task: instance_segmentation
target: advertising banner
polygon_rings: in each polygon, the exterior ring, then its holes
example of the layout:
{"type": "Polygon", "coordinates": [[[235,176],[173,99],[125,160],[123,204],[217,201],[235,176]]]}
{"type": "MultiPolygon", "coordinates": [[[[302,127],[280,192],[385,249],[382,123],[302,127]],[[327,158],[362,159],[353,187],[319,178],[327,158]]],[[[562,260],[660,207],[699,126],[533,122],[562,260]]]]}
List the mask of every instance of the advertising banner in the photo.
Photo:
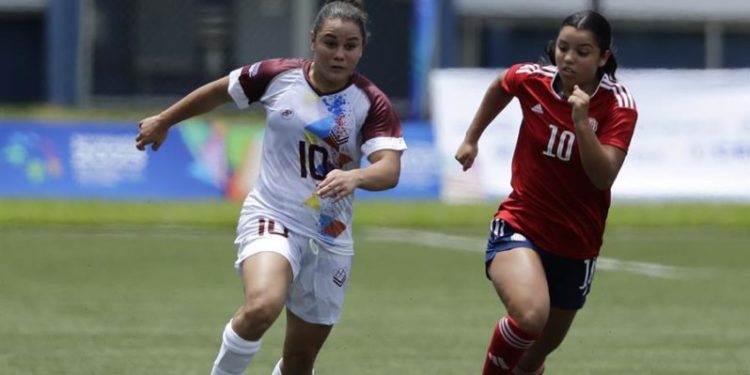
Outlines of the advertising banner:
{"type": "MultiPolygon", "coordinates": [[[[430,123],[408,122],[403,124],[404,136],[408,149],[402,154],[401,163],[401,173],[398,185],[394,188],[386,191],[371,192],[359,189],[356,193],[357,199],[397,199],[420,200],[435,200],[439,198],[440,184],[440,174],[441,170],[439,154],[433,140],[433,131],[430,123]]],[[[367,161],[363,160],[361,165],[366,167],[367,161]]]]}
{"type": "MultiPolygon", "coordinates": [[[[618,70],[617,76],[635,98],[639,117],[629,154],[612,190],[614,199],[653,199],[750,201],[750,70],[618,70]]],[[[432,116],[436,140],[443,162],[441,199],[448,201],[471,201],[503,198],[510,192],[510,165],[521,119],[520,108],[515,98],[489,126],[480,140],[478,158],[473,168],[463,173],[453,157],[488,86],[501,71],[488,69],[449,69],[432,72],[430,80],[432,116]]]]}
{"type": "Polygon", "coordinates": [[[135,147],[136,125],[132,123],[39,122],[2,120],[0,124],[0,197],[37,198],[151,199],[195,199],[222,198],[227,181],[228,167],[222,126],[207,126],[201,123],[185,123],[174,129],[167,142],[157,153],[138,151],[135,147]]]}
{"type": "MultiPolygon", "coordinates": [[[[195,199],[218,199],[243,200],[257,179],[262,149],[263,125],[225,124],[221,122],[189,121],[172,128],[168,140],[156,153],[150,150],[142,152],[135,148],[136,125],[132,123],[110,122],[53,122],[0,120],[0,197],[11,198],[151,199],[162,200],[195,199]]],[[[432,127],[425,123],[404,123],[404,132],[409,148],[402,158],[402,174],[397,188],[381,192],[357,191],[357,197],[367,199],[437,199],[439,194],[440,172],[436,150],[432,138],[432,127]]]]}

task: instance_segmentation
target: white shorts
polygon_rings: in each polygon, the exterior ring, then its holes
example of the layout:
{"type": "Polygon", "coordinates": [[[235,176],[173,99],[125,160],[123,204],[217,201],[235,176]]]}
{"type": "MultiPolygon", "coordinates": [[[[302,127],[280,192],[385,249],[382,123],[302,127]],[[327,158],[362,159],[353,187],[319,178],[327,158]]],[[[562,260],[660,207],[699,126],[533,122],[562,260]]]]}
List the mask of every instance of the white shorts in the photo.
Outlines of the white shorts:
{"type": "Polygon", "coordinates": [[[277,220],[259,215],[242,219],[242,228],[235,242],[238,247],[237,259],[234,268],[241,274],[242,261],[255,254],[268,251],[280,254],[288,260],[292,268],[293,278],[286,300],[286,308],[306,322],[333,326],[340,318],[345,293],[348,286],[352,260],[352,255],[341,255],[326,250],[323,243],[290,231],[277,220]]]}

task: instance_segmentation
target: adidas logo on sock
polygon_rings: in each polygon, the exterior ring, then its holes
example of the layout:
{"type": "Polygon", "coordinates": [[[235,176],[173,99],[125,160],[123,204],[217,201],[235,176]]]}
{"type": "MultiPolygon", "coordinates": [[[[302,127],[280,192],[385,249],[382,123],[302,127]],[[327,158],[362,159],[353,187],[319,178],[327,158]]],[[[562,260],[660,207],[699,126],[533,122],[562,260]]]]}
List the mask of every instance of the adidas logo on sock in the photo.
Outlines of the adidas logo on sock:
{"type": "Polygon", "coordinates": [[[504,370],[509,370],[509,367],[501,357],[496,356],[491,353],[487,353],[490,360],[494,365],[504,370]]]}

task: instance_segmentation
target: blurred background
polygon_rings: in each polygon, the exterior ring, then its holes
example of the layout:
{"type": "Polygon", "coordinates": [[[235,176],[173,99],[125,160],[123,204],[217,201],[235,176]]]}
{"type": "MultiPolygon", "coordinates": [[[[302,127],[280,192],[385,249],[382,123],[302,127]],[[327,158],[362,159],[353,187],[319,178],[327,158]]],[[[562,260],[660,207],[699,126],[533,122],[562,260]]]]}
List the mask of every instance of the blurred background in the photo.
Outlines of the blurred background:
{"type": "MultiPolygon", "coordinates": [[[[181,96],[196,85],[225,74],[229,70],[261,59],[280,56],[309,57],[309,32],[312,20],[322,2],[313,0],[169,0],[158,1],[55,0],[1,0],[0,4],[1,36],[4,53],[0,99],[4,103],[48,103],[79,106],[128,105],[181,96]]],[[[627,68],[712,69],[750,67],[750,5],[741,0],[683,2],[679,1],[538,0],[522,2],[479,0],[378,0],[365,3],[371,18],[372,39],[359,69],[379,84],[410,117],[428,114],[407,112],[408,102],[421,99],[412,86],[425,70],[450,67],[497,67],[539,58],[546,42],[555,36],[561,19],[574,11],[587,8],[597,9],[609,18],[615,30],[615,42],[621,65],[627,68]]]]}
{"type": "MultiPolygon", "coordinates": [[[[452,153],[481,98],[484,88],[500,69],[519,62],[539,62],[547,41],[554,39],[563,17],[580,9],[597,9],[611,20],[621,79],[636,99],[641,114],[629,161],[615,190],[617,198],[750,200],[750,3],[740,0],[725,0],[720,2],[569,0],[501,1],[477,0],[381,0],[364,2],[370,15],[371,39],[358,69],[390,96],[405,124],[412,148],[405,156],[405,177],[395,197],[452,200],[496,199],[508,193],[509,163],[519,115],[514,105],[492,130],[502,131],[504,141],[487,142],[487,158],[471,176],[458,174],[450,163],[452,153]],[[689,165],[721,166],[700,182],[696,182],[689,165]]],[[[5,151],[0,171],[7,182],[0,191],[5,196],[45,195],[50,196],[149,197],[159,181],[152,179],[148,188],[139,183],[161,173],[156,161],[133,152],[117,136],[132,133],[132,123],[167,106],[200,85],[257,60],[276,57],[309,57],[309,29],[322,1],[302,0],[132,0],[0,0],[0,37],[4,57],[0,61],[0,117],[14,121],[0,121],[0,145],[5,151]],[[69,130],[92,116],[111,126],[104,130],[79,132],[75,143],[69,130]],[[17,120],[45,117],[51,128],[39,133],[17,120]],[[43,144],[47,144],[38,163],[20,154],[43,144]],[[90,151],[103,147],[92,140],[109,145],[110,156],[91,157],[90,151]],[[29,140],[52,135],[49,142],[32,145],[29,140]],[[92,167],[110,171],[105,179],[92,167]],[[130,193],[120,194],[115,191],[124,185],[130,193]],[[61,118],[73,123],[59,127],[61,118]]],[[[219,121],[197,121],[181,130],[183,142],[161,160],[175,159],[187,177],[172,185],[196,191],[158,197],[242,197],[252,183],[263,119],[259,105],[241,114],[229,105],[217,110],[219,121]]]]}
{"type": "MultiPolygon", "coordinates": [[[[750,247],[750,2],[743,0],[690,1],[670,0],[365,0],[372,35],[358,69],[389,95],[403,122],[406,144],[399,187],[380,193],[358,191],[355,211],[356,267],[342,320],[315,364],[321,374],[478,374],[491,329],[503,311],[481,268],[487,227],[498,202],[510,192],[510,164],[521,114],[517,104],[510,104],[484,134],[475,166],[464,174],[452,157],[490,81],[514,63],[539,61],[565,16],[583,9],[597,9],[612,22],[619,79],[635,98],[640,116],[626,162],[613,188],[613,203],[592,294],[562,348],[547,360],[548,372],[555,375],[618,374],[699,375],[750,374],[750,328],[747,324],[750,247]]],[[[310,26],[322,0],[0,0],[0,342],[0,374],[206,374],[216,354],[222,327],[243,296],[233,268],[235,227],[241,201],[255,181],[265,121],[260,105],[240,112],[230,104],[176,126],[158,153],[136,151],[134,144],[138,121],[161,110],[200,85],[257,60],[276,57],[309,57],[310,26]]],[[[264,347],[247,374],[269,374],[281,351],[283,318],[264,336],[264,347]]]]}
{"type": "MultiPolygon", "coordinates": [[[[73,105],[102,105],[113,102],[133,104],[139,100],[181,96],[186,91],[207,80],[223,75],[230,69],[261,59],[279,56],[308,57],[311,22],[321,2],[308,0],[166,0],[160,1],[54,0],[1,0],[0,7],[3,48],[6,52],[3,62],[1,101],[13,103],[46,102],[73,105]]],[[[495,67],[538,58],[545,43],[556,35],[560,20],[572,11],[592,7],[604,13],[613,23],[621,65],[630,68],[662,68],[705,69],[750,67],[750,5],[740,0],[685,2],[581,0],[523,2],[478,0],[431,1],[423,0],[380,0],[367,2],[366,7],[371,16],[372,41],[367,50],[369,58],[362,60],[361,70],[397,101],[408,101],[411,96],[410,83],[424,65],[429,68],[456,67],[495,67]]]]}

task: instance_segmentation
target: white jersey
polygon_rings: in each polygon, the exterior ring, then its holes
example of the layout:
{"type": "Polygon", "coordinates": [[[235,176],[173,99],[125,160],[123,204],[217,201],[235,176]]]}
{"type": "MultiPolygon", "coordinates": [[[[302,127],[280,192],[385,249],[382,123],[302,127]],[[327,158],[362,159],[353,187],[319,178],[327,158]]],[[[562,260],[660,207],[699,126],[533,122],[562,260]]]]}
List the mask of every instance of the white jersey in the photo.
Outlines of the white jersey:
{"type": "MultiPolygon", "coordinates": [[[[352,232],[352,214],[353,194],[335,203],[330,199],[322,199],[315,194],[317,184],[333,169],[349,170],[359,168],[361,157],[378,150],[387,149],[402,151],[406,149],[400,123],[387,97],[373,84],[361,75],[355,73],[347,86],[338,92],[322,95],[307,80],[312,61],[301,59],[270,59],[230,72],[229,93],[239,108],[245,108],[258,100],[266,109],[267,127],[264,135],[259,179],[243,203],[242,216],[265,214],[281,220],[286,228],[321,241],[329,251],[346,254],[353,253],[352,232]]],[[[239,228],[238,231],[257,230],[257,228],[239,228]]]]}

